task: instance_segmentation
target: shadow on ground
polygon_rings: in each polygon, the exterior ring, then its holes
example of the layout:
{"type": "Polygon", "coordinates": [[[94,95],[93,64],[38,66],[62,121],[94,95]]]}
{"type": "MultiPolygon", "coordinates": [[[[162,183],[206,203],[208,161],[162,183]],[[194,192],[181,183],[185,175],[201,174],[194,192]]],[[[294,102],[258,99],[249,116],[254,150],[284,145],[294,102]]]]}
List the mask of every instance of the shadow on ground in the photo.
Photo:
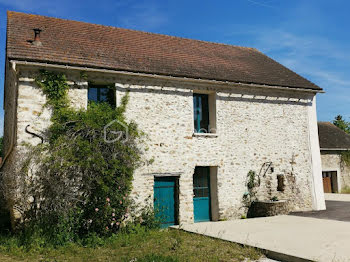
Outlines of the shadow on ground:
{"type": "Polygon", "coordinates": [[[326,201],[326,210],[320,211],[297,212],[293,212],[289,214],[295,216],[308,217],[317,218],[321,219],[325,219],[341,221],[350,221],[350,202],[340,201],[326,201]]]}

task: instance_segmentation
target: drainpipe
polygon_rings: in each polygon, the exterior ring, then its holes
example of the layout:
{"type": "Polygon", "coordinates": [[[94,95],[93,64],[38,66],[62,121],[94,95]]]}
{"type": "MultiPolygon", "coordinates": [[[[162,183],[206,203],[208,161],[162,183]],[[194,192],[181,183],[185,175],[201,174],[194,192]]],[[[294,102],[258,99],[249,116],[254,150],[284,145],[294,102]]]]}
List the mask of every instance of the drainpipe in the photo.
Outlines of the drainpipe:
{"type": "MultiPolygon", "coordinates": [[[[12,134],[13,134],[11,141],[10,140],[10,145],[7,151],[5,156],[4,157],[2,163],[1,161],[0,170],[1,171],[6,161],[12,152],[14,148],[15,143],[16,129],[16,120],[15,122],[16,117],[16,112],[17,108],[16,107],[16,103],[15,103],[13,111],[13,117],[14,121],[13,130],[12,134]]],[[[15,74],[17,74],[16,67],[16,63],[12,61],[10,61],[11,65],[11,69],[13,70],[15,74]]]]}

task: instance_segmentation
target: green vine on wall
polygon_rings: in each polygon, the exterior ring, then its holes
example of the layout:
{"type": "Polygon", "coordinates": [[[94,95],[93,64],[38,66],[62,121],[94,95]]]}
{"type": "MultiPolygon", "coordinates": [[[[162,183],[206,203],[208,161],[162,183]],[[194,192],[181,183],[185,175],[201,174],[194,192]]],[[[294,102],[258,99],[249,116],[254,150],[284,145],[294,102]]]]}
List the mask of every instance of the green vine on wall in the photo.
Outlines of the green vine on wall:
{"type": "MultiPolygon", "coordinates": [[[[116,108],[107,103],[89,103],[87,109],[75,109],[69,106],[68,92],[69,88],[66,77],[63,73],[44,70],[41,70],[35,81],[42,90],[47,99],[46,105],[52,109],[51,125],[46,133],[48,142],[33,149],[24,163],[28,166],[28,159],[36,163],[35,172],[35,180],[32,185],[30,195],[34,200],[30,208],[25,214],[25,220],[45,225],[43,232],[55,230],[62,231],[66,230],[70,236],[94,233],[100,235],[110,234],[118,230],[123,222],[131,216],[129,195],[131,191],[132,182],[134,171],[141,163],[141,150],[139,145],[142,141],[143,134],[134,122],[127,122],[124,114],[128,103],[128,93],[122,97],[120,106],[116,108]],[[106,140],[106,125],[110,134],[123,133],[122,138],[111,143],[106,140]]],[[[29,172],[26,167],[23,171],[24,178],[29,172]]]]}
{"type": "Polygon", "coordinates": [[[255,171],[251,170],[250,170],[247,175],[247,180],[246,184],[247,188],[247,192],[244,193],[243,197],[243,201],[246,207],[250,207],[250,206],[256,199],[257,188],[259,187],[261,182],[260,179],[259,175],[257,175],[255,171]]]}
{"type": "Polygon", "coordinates": [[[350,167],[350,150],[346,150],[348,151],[343,151],[341,154],[341,164],[346,166],[350,167]]]}
{"type": "Polygon", "coordinates": [[[67,94],[69,87],[66,77],[63,73],[56,73],[45,70],[40,70],[39,74],[35,80],[36,83],[42,90],[47,99],[47,105],[51,106],[55,110],[64,108],[68,107],[68,99],[67,94]]]}

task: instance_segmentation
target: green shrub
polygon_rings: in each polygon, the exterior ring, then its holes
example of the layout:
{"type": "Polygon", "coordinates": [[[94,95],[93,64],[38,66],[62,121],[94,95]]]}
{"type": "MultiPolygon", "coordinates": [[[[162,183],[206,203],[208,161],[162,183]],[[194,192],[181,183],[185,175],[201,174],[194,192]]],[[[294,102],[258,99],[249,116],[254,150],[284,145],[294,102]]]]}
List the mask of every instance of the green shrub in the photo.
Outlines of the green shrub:
{"type": "MultiPolygon", "coordinates": [[[[41,145],[41,155],[31,155],[36,165],[35,174],[37,178],[33,183],[41,187],[33,186],[31,194],[35,200],[30,209],[26,213],[26,218],[40,220],[45,217],[43,224],[56,225],[72,228],[72,222],[78,224],[78,234],[86,234],[90,232],[95,232],[101,235],[107,235],[118,230],[122,222],[130,216],[128,208],[133,173],[140,160],[140,152],[135,140],[140,136],[135,124],[126,123],[122,115],[116,110],[105,104],[90,104],[86,111],[81,110],[75,111],[71,109],[59,110],[52,125],[49,129],[49,144],[41,145]],[[103,133],[104,126],[116,119],[125,125],[128,129],[128,141],[124,143],[117,141],[113,143],[105,143],[103,133]],[[40,209],[36,200],[40,201],[40,209]]],[[[115,131],[124,131],[120,124],[110,127],[115,131]]],[[[28,173],[26,168],[23,173],[28,173]]]]}
{"type": "Polygon", "coordinates": [[[21,242],[26,243],[31,242],[40,247],[48,243],[53,246],[57,246],[83,239],[89,244],[98,244],[102,236],[110,236],[118,232],[122,225],[131,222],[155,229],[159,224],[154,217],[153,209],[148,208],[141,210],[141,214],[137,214],[133,211],[129,195],[131,191],[134,170],[142,163],[141,155],[143,140],[143,134],[134,122],[128,122],[124,115],[128,101],[128,94],[121,98],[121,106],[114,108],[107,103],[89,103],[88,108],[79,110],[69,107],[69,101],[67,95],[68,86],[64,75],[59,73],[45,71],[41,71],[36,82],[42,89],[47,99],[47,106],[52,109],[51,125],[45,133],[45,143],[28,149],[18,176],[26,183],[23,192],[23,199],[33,199],[29,205],[24,201],[21,206],[25,206],[24,221],[21,225],[21,242]],[[112,142],[107,141],[115,134],[121,134],[119,138],[112,142]],[[33,172],[36,176],[27,176],[33,172]]]}

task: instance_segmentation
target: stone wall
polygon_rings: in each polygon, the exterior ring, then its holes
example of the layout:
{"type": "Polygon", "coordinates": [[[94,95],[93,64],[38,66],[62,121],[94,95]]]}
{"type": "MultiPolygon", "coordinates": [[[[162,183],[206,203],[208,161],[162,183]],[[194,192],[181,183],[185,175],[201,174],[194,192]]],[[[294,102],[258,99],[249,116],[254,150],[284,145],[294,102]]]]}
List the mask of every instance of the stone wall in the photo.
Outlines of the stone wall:
{"type": "Polygon", "coordinates": [[[347,164],[341,162],[341,151],[327,151],[321,150],[322,170],[323,171],[337,171],[337,174],[338,178],[337,177],[339,188],[340,190],[344,188],[345,187],[350,187],[350,167],[346,165],[347,164]]]}
{"type": "MultiPolygon", "coordinates": [[[[313,94],[300,92],[267,89],[245,88],[236,86],[193,84],[181,81],[163,81],[147,78],[121,76],[97,73],[88,73],[88,80],[97,83],[116,84],[117,105],[128,90],[131,98],[126,111],[128,119],[136,122],[147,135],[146,143],[149,149],[145,153],[145,159],[154,159],[153,165],[145,165],[137,170],[134,179],[133,197],[140,206],[144,205],[146,199],[153,196],[154,176],[179,176],[179,219],[181,223],[193,222],[193,174],[196,166],[208,166],[217,167],[217,179],[218,219],[236,219],[246,212],[242,202],[243,196],[246,191],[247,172],[252,169],[261,177],[261,183],[257,195],[259,200],[266,200],[276,196],[280,199],[290,200],[293,210],[312,210],[313,175],[309,137],[309,126],[308,112],[313,94]],[[216,133],[207,135],[194,135],[193,116],[193,92],[210,93],[216,97],[216,133]],[[285,175],[285,192],[277,191],[277,175],[285,175]]],[[[24,142],[37,143],[41,141],[24,132],[25,126],[29,124],[37,132],[44,132],[49,123],[50,113],[48,109],[44,108],[45,98],[32,79],[38,68],[22,67],[19,74],[17,144],[24,142]]],[[[69,93],[73,106],[85,108],[87,104],[87,82],[80,79],[79,72],[66,71],[71,87],[69,93]]]]}
{"type": "Polygon", "coordinates": [[[311,194],[311,180],[312,172],[311,168],[308,132],[308,98],[301,93],[296,93],[248,89],[233,87],[229,89],[215,88],[216,92],[217,131],[215,135],[205,136],[194,136],[193,117],[193,102],[192,97],[193,91],[202,92],[213,92],[213,87],[188,85],[181,83],[142,82],[133,80],[119,81],[117,97],[123,96],[128,89],[130,93],[130,101],[127,111],[128,118],[137,122],[142,130],[149,134],[148,145],[150,149],[148,154],[155,159],[154,165],[139,169],[135,176],[135,194],[141,203],[148,195],[152,196],[153,182],[154,175],[180,174],[180,222],[193,222],[193,201],[192,180],[195,166],[218,166],[218,187],[219,219],[226,219],[236,218],[246,211],[242,206],[242,198],[246,190],[246,177],[249,170],[253,170],[259,173],[263,163],[272,162],[273,171],[264,169],[260,174],[262,182],[258,191],[258,198],[264,200],[276,196],[280,199],[292,199],[294,210],[310,210],[312,205],[311,194]],[[282,174],[289,177],[285,192],[277,192],[277,174],[282,174]]]}
{"type": "MultiPolygon", "coordinates": [[[[41,90],[34,81],[34,77],[38,72],[38,70],[29,70],[19,69],[18,84],[18,100],[17,115],[18,119],[17,124],[17,145],[20,146],[25,142],[34,145],[42,141],[38,138],[33,138],[32,135],[25,132],[26,125],[30,125],[29,129],[36,133],[44,133],[50,123],[51,112],[49,108],[45,106],[46,99],[41,90]]],[[[75,74],[69,74],[69,82],[70,88],[68,94],[70,101],[70,106],[77,108],[87,108],[87,94],[88,90],[86,81],[81,81],[77,73],[75,74]]]]}
{"type": "Polygon", "coordinates": [[[282,215],[286,215],[290,212],[289,207],[289,201],[285,200],[281,200],[279,201],[257,201],[253,202],[250,208],[249,208],[247,217],[249,218],[262,217],[273,216],[282,215]]]}

